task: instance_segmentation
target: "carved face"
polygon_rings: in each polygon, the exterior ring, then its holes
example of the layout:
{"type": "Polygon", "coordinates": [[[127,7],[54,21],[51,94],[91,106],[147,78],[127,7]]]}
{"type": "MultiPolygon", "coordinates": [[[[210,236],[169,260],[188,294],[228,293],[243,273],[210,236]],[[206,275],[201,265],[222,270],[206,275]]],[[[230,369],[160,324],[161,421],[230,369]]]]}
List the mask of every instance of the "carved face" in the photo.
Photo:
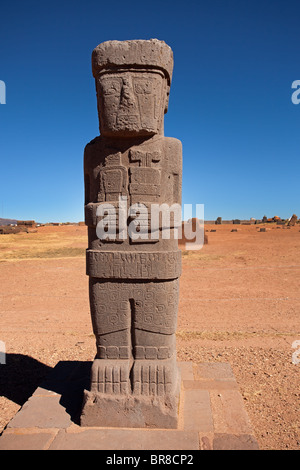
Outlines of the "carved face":
{"type": "Polygon", "coordinates": [[[98,102],[98,109],[100,124],[100,131],[102,135],[118,135],[122,136],[147,135],[153,135],[159,133],[162,125],[165,110],[167,94],[167,83],[163,74],[158,71],[148,72],[135,70],[137,71],[123,71],[115,73],[103,73],[96,80],[96,86],[98,102]]]}

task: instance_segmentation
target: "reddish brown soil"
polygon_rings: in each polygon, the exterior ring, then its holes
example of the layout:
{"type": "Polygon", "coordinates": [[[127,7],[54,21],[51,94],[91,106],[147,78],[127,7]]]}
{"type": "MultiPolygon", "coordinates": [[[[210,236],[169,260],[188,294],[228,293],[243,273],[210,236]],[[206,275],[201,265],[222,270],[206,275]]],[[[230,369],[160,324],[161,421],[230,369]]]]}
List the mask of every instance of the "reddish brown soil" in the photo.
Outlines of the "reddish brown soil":
{"type": "MultiPolygon", "coordinates": [[[[299,449],[300,436],[299,429],[300,420],[299,413],[300,394],[299,385],[300,364],[292,363],[293,342],[300,339],[299,313],[300,309],[299,283],[300,279],[300,225],[287,229],[266,224],[267,232],[258,232],[257,226],[206,226],[209,243],[197,252],[183,252],[183,269],[181,284],[177,336],[178,359],[199,362],[230,362],[235,375],[261,449],[299,449]],[[232,228],[237,228],[238,232],[231,232],[232,228]]],[[[91,326],[88,297],[88,279],[85,274],[85,257],[80,255],[76,257],[21,259],[0,261],[0,340],[6,344],[6,365],[0,364],[0,432],[32,393],[49,370],[62,360],[92,360],[95,354],[95,343],[91,326]]],[[[36,234],[14,235],[14,247],[22,238],[54,234],[63,243],[64,237],[74,237],[73,248],[86,248],[86,227],[41,227],[36,234]]],[[[0,244],[0,253],[7,252],[9,246],[0,244]]]]}

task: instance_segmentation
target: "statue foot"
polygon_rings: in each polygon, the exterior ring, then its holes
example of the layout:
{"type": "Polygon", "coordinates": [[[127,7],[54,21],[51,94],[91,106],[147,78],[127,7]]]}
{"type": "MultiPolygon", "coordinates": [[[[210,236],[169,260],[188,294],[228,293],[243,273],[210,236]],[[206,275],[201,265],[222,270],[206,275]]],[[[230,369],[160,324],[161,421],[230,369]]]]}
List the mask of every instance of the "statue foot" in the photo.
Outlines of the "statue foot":
{"type": "Polygon", "coordinates": [[[175,358],[164,360],[135,360],[132,371],[131,378],[133,394],[135,395],[156,396],[160,397],[172,394],[176,388],[178,383],[178,369],[175,358]]]}
{"type": "Polygon", "coordinates": [[[91,391],[109,394],[129,394],[131,390],[130,378],[131,360],[119,360],[119,361],[107,359],[95,359],[92,366],[91,373],[91,391]]]}

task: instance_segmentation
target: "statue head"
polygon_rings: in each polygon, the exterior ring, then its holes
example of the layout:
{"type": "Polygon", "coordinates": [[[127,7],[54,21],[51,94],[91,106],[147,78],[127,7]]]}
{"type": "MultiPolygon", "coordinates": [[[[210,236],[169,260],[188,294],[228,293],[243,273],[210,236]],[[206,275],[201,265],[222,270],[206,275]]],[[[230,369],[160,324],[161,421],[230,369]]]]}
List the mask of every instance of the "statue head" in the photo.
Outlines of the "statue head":
{"type": "Polygon", "coordinates": [[[168,108],[168,102],[173,66],[173,54],[171,49],[165,42],[154,39],[149,40],[115,41],[104,42],[95,48],[92,55],[92,68],[96,84],[97,99],[100,129],[100,133],[105,136],[127,137],[134,136],[149,136],[163,133],[163,118],[168,108]]]}

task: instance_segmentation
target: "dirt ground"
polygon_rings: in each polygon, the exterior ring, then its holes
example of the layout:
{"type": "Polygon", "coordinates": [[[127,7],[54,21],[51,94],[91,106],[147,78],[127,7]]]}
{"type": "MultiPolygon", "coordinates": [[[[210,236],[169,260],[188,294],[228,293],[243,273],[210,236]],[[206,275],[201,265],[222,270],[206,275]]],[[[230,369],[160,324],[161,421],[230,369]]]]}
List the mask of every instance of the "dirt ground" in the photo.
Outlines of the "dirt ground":
{"type": "MultiPolygon", "coordinates": [[[[300,357],[292,346],[300,337],[299,313],[300,309],[300,262],[299,258],[300,240],[300,225],[288,229],[266,224],[266,232],[260,232],[257,226],[237,225],[206,226],[208,242],[200,251],[183,251],[183,271],[181,276],[177,336],[177,352],[179,360],[199,362],[229,362],[235,375],[261,449],[300,449],[300,443],[300,391],[299,387],[300,357]],[[234,227],[238,232],[230,232],[234,227]]],[[[36,232],[11,235],[0,235],[0,339],[6,346],[6,364],[0,364],[0,432],[30,396],[43,378],[60,360],[92,361],[95,354],[95,343],[91,325],[88,296],[88,279],[85,273],[85,249],[87,245],[86,227],[82,226],[62,226],[58,227],[40,227],[36,232]]]]}

